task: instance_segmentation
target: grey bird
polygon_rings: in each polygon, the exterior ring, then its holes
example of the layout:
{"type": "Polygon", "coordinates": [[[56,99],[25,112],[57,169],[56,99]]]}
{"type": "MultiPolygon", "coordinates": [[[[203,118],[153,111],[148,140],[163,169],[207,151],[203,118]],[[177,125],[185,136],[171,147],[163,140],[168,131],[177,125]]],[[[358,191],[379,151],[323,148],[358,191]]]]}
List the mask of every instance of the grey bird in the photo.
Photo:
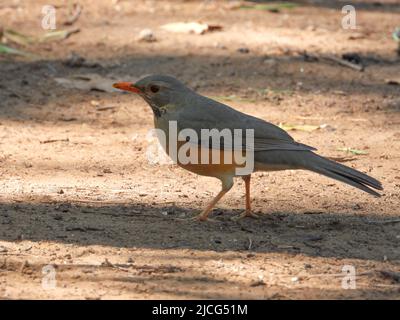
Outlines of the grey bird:
{"type": "MultiPolygon", "coordinates": [[[[372,189],[383,190],[381,183],[377,180],[363,173],[323,157],[313,152],[315,148],[297,142],[284,130],[266,121],[238,111],[226,105],[196,93],[174,77],[165,75],[151,75],[143,78],[134,83],[130,82],[123,82],[115,83],[114,87],[123,90],[133,92],[141,96],[150,106],[154,115],[154,126],[166,134],[167,143],[163,145],[166,152],[182,167],[197,174],[218,178],[222,183],[222,189],[217,195],[195,219],[202,221],[207,220],[209,214],[218,201],[231,189],[234,183],[234,177],[240,176],[245,180],[246,198],[246,211],[239,217],[257,217],[251,212],[250,197],[250,179],[251,173],[257,171],[269,171],[301,169],[315,172],[348,184],[374,196],[381,195],[372,189]],[[220,163],[185,162],[172,155],[169,147],[170,127],[170,122],[176,122],[178,132],[185,129],[192,129],[199,138],[196,142],[198,150],[198,159],[201,154],[217,151],[221,152],[220,163]],[[254,136],[252,144],[247,144],[247,137],[240,136],[241,140],[239,144],[209,142],[201,138],[203,129],[222,131],[228,129],[233,132],[238,129],[244,130],[252,128],[254,136]],[[242,155],[252,153],[254,164],[253,172],[238,174],[238,168],[242,168],[243,164],[236,161],[225,161],[224,154],[237,152],[242,155]]],[[[176,142],[177,152],[185,144],[179,138],[176,142]]],[[[238,138],[234,133],[233,139],[238,138]]]]}

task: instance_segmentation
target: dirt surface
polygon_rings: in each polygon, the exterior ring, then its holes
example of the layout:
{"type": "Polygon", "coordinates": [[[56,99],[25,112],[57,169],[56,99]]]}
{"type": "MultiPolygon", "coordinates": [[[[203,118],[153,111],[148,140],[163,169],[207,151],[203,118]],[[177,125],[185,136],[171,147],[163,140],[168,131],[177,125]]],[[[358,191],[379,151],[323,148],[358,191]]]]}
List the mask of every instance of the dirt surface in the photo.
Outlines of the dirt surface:
{"type": "MultiPolygon", "coordinates": [[[[67,7],[63,1],[56,1],[58,29],[78,27],[80,31],[65,40],[17,47],[38,54],[38,60],[0,56],[0,299],[33,298],[123,299],[178,298],[324,299],[329,298],[400,299],[400,249],[400,86],[387,84],[385,80],[399,78],[400,64],[391,34],[400,21],[399,1],[361,1],[357,2],[357,30],[341,29],[341,1],[303,1],[299,6],[276,13],[263,10],[237,9],[237,2],[200,1],[103,1],[82,1],[83,12],[73,27],[61,25],[67,18],[67,7]],[[220,222],[199,223],[177,220],[196,215],[219,190],[219,180],[195,175],[173,165],[150,164],[145,154],[150,143],[145,138],[153,122],[150,108],[137,96],[116,92],[102,92],[67,88],[56,82],[56,78],[95,74],[108,79],[133,80],[150,73],[172,74],[203,94],[221,99],[237,109],[277,124],[325,125],[315,131],[290,131],[296,140],[317,147],[320,154],[338,159],[381,180],[385,189],[378,199],[343,184],[309,172],[293,171],[254,174],[252,181],[253,208],[262,218],[232,221],[244,208],[244,185],[240,178],[211,215],[220,222]],[[180,21],[200,21],[223,26],[223,30],[200,35],[171,33],[160,28],[162,24],[180,21]],[[303,57],[304,50],[310,55],[358,53],[366,70],[360,72],[323,59],[312,61],[303,57]],[[345,265],[356,268],[356,289],[343,289],[345,265]],[[151,28],[157,41],[143,42],[137,40],[140,30],[151,28]],[[65,63],[73,51],[89,62],[82,66],[65,63]],[[353,148],[368,153],[359,155],[343,152],[338,148],[353,148]]],[[[41,7],[49,1],[0,1],[0,19],[2,27],[37,36],[45,32],[40,27],[41,7]]]]}

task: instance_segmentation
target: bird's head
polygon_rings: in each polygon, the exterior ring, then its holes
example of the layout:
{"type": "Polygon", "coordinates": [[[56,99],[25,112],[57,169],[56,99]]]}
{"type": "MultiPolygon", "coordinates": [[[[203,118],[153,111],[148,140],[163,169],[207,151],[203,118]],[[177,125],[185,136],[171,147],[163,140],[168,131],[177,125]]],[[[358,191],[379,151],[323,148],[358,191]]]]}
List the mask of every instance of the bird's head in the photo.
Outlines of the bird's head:
{"type": "Polygon", "coordinates": [[[182,95],[183,94],[192,91],[182,83],[173,77],[164,75],[151,75],[143,78],[134,83],[132,82],[119,82],[114,84],[113,87],[122,90],[133,92],[141,96],[152,108],[155,113],[160,107],[176,106],[177,102],[182,95]]]}

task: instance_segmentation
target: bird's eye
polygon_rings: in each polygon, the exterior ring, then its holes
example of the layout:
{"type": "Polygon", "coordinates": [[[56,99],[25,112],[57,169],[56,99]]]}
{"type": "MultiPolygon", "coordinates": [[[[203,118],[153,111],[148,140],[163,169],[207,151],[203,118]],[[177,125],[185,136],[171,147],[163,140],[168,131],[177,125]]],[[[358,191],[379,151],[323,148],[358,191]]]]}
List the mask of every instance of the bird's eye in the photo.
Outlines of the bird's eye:
{"type": "Polygon", "coordinates": [[[154,93],[157,93],[160,89],[160,87],[156,85],[151,85],[150,87],[150,91],[154,93]]]}

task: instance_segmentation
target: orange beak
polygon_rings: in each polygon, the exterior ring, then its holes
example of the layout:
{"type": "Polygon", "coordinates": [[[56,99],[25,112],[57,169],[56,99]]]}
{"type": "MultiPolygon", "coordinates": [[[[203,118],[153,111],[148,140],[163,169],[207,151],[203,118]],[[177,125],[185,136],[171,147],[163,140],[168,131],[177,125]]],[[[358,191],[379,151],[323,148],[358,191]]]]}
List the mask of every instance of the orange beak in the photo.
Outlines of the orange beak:
{"type": "Polygon", "coordinates": [[[121,90],[129,91],[139,94],[137,93],[141,93],[141,90],[139,88],[135,87],[133,83],[131,82],[118,82],[120,83],[115,83],[114,82],[113,87],[121,90]]]}

